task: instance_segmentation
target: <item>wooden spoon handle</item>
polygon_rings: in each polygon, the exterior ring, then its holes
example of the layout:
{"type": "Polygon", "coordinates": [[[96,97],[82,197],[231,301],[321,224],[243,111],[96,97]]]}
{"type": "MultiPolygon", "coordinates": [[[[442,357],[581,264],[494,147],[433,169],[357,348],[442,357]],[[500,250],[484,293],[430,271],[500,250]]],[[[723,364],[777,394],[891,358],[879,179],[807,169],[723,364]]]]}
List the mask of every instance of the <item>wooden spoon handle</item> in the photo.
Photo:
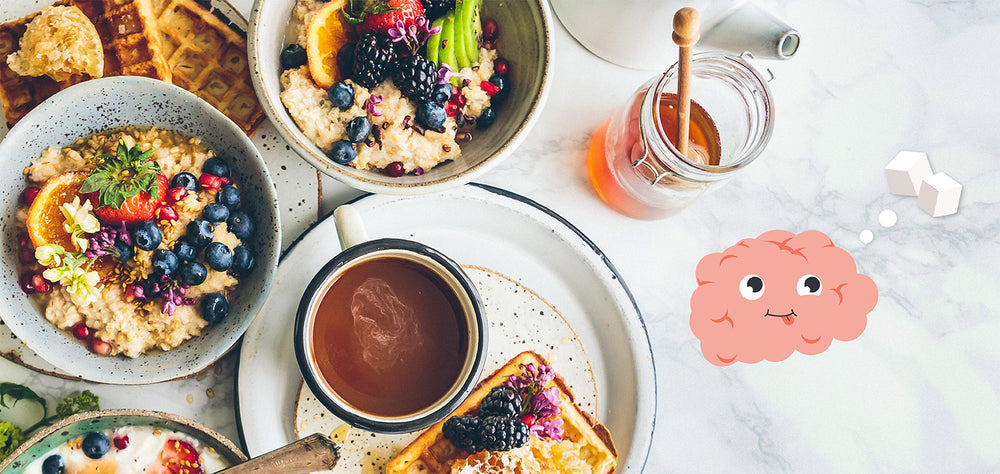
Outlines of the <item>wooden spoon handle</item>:
{"type": "Polygon", "coordinates": [[[339,459],[339,448],[329,437],[319,434],[314,434],[290,444],[221,471],[216,474],[286,474],[330,470],[334,467],[339,459]]]}
{"type": "Polygon", "coordinates": [[[679,47],[678,78],[678,93],[677,148],[683,155],[687,156],[690,121],[690,86],[692,51],[692,47],[700,37],[700,14],[695,8],[686,7],[677,11],[673,19],[673,30],[672,39],[679,47]]]}

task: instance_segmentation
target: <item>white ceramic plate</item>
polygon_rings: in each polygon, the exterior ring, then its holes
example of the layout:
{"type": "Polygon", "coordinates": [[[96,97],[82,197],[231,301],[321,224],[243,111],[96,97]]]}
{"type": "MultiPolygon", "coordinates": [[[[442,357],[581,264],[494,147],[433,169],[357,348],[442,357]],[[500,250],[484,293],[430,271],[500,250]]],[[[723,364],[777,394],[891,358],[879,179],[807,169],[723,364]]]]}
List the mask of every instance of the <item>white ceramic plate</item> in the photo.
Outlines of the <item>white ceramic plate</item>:
{"type": "MultiPolygon", "coordinates": [[[[285,248],[311,224],[315,222],[318,216],[320,197],[319,176],[317,171],[297,155],[278,134],[271,121],[266,118],[251,139],[265,161],[278,192],[282,227],[282,243],[285,248]]],[[[62,378],[77,379],[72,375],[60,370],[40,357],[13,335],[9,328],[0,321],[0,356],[33,370],[62,378]]],[[[0,24],[41,10],[45,6],[51,4],[53,0],[5,0],[0,3],[0,24]]],[[[213,0],[212,5],[214,10],[231,21],[236,28],[246,31],[248,23],[234,8],[223,0],[213,0]]],[[[0,116],[0,141],[6,136],[9,130],[4,120],[0,116]]]]}
{"type": "MultiPolygon", "coordinates": [[[[649,342],[643,321],[627,288],[603,253],[585,236],[564,219],[531,200],[503,190],[482,185],[468,185],[438,194],[407,197],[370,194],[354,202],[371,238],[394,237],[419,241],[447,254],[461,264],[487,268],[516,279],[518,283],[533,290],[561,312],[580,338],[593,366],[599,404],[597,418],[608,427],[620,452],[619,465],[632,472],[641,472],[649,450],[656,410],[656,381],[649,342]]],[[[237,375],[237,410],[241,439],[252,457],[294,441],[293,418],[300,378],[291,343],[294,310],[309,279],[324,264],[339,251],[333,218],[327,217],[312,228],[288,249],[279,266],[271,296],[258,318],[244,336],[237,375]]]]}

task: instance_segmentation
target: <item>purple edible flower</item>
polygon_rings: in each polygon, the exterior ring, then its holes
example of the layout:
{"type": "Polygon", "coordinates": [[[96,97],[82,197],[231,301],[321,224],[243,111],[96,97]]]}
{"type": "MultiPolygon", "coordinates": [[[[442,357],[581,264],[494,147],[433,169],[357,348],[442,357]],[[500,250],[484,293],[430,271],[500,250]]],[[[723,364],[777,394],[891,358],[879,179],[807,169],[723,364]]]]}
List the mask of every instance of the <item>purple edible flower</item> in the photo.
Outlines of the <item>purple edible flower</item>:
{"type": "Polygon", "coordinates": [[[158,280],[153,282],[151,290],[154,294],[158,293],[164,300],[162,312],[172,316],[178,306],[185,305],[193,305],[195,302],[194,298],[185,297],[186,292],[190,285],[183,283],[178,280],[167,275],[161,275],[158,280]]]}
{"type": "Polygon", "coordinates": [[[396,43],[403,42],[410,53],[415,54],[431,35],[435,34],[441,31],[441,27],[437,27],[429,28],[430,22],[427,18],[422,16],[416,18],[411,26],[406,26],[402,21],[397,20],[394,25],[386,31],[391,40],[396,43]]]}
{"type": "Polygon", "coordinates": [[[128,245],[132,245],[131,237],[124,223],[122,223],[120,229],[108,226],[102,226],[99,232],[90,237],[88,249],[84,254],[86,258],[92,260],[105,255],[113,255],[117,256],[117,251],[114,247],[115,241],[119,240],[128,245]]]}
{"type": "Polygon", "coordinates": [[[560,405],[563,403],[559,395],[559,389],[555,386],[548,386],[555,379],[555,374],[550,366],[545,365],[537,366],[532,363],[520,365],[522,372],[521,376],[511,375],[503,385],[516,390],[526,402],[521,413],[521,418],[529,427],[529,432],[538,437],[543,437],[559,441],[563,434],[560,405]]]}
{"type": "Polygon", "coordinates": [[[450,78],[455,77],[465,77],[465,74],[452,72],[451,67],[446,63],[441,63],[441,67],[438,71],[438,77],[437,84],[443,84],[449,82],[450,78]]]}
{"type": "Polygon", "coordinates": [[[370,95],[365,103],[365,107],[368,112],[369,113],[374,116],[382,116],[382,113],[378,111],[377,106],[383,102],[383,99],[381,95],[370,95]]]}

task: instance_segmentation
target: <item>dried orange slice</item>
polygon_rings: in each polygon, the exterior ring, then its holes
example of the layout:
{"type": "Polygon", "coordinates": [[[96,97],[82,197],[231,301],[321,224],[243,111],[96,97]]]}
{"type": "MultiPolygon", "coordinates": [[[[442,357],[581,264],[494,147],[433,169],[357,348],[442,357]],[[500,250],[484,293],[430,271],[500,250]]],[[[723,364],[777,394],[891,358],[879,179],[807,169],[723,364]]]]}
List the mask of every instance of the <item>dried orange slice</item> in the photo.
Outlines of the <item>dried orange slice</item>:
{"type": "Polygon", "coordinates": [[[76,251],[70,234],[65,231],[63,226],[65,218],[60,209],[61,204],[72,202],[78,194],[83,182],[90,174],[85,171],[71,171],[54,176],[48,180],[40,190],[29,208],[26,223],[30,239],[35,247],[52,243],[59,244],[68,251],[76,251]]]}
{"type": "Polygon", "coordinates": [[[346,72],[340,71],[337,62],[337,54],[343,46],[353,41],[356,35],[353,28],[343,16],[342,11],[348,0],[332,0],[316,12],[309,21],[307,26],[306,45],[309,70],[314,82],[322,88],[327,88],[347,77],[346,72]]]}

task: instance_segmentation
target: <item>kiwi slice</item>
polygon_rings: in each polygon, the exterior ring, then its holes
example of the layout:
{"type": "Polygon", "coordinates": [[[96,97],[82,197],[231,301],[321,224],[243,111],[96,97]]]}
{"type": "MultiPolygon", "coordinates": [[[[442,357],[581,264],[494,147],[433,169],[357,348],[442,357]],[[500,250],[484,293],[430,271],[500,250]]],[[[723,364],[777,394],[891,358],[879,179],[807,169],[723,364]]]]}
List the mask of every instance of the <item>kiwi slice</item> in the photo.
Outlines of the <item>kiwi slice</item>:
{"type": "Polygon", "coordinates": [[[463,22],[459,21],[458,14],[462,4],[462,0],[458,1],[453,17],[455,18],[453,30],[453,36],[455,44],[454,50],[456,58],[457,66],[456,71],[470,66],[470,62],[468,58],[465,42],[466,42],[466,26],[463,22]]]}
{"type": "MultiPolygon", "coordinates": [[[[441,31],[430,36],[427,41],[427,51],[426,58],[430,61],[440,66],[440,56],[442,37],[443,36],[441,31]]],[[[443,26],[446,16],[442,16],[434,20],[431,26],[432,28],[439,27],[443,30],[443,26]]]]}
{"type": "Polygon", "coordinates": [[[481,36],[481,11],[482,0],[462,0],[460,6],[456,7],[456,21],[462,25],[465,36],[463,43],[465,48],[467,58],[471,64],[479,62],[479,43],[481,36]]]}

